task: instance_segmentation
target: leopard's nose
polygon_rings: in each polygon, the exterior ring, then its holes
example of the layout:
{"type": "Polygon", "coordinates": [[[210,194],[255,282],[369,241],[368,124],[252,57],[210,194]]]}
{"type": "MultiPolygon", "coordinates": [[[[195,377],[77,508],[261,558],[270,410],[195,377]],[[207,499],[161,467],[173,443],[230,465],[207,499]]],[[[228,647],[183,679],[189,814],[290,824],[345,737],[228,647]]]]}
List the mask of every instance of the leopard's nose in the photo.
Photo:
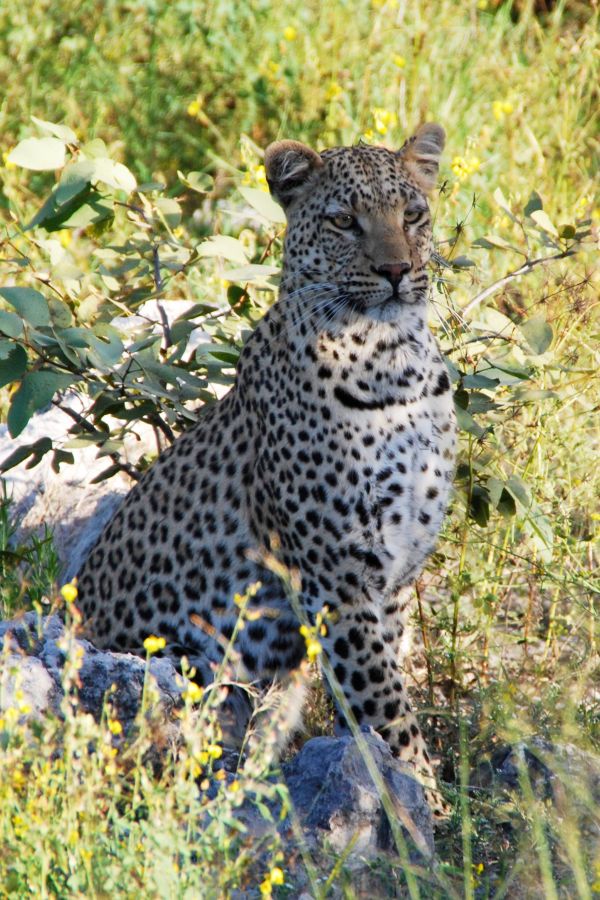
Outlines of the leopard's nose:
{"type": "Polygon", "coordinates": [[[410,270],[411,266],[410,262],[400,262],[402,263],[390,264],[386,264],[381,266],[377,269],[377,273],[387,279],[394,288],[397,288],[404,275],[410,270]]]}

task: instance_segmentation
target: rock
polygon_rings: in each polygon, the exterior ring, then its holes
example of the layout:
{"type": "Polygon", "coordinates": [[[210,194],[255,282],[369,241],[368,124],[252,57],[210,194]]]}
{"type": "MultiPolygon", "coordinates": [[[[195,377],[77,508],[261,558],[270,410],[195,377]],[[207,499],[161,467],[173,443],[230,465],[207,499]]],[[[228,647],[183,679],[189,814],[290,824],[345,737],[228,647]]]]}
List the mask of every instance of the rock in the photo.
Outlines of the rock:
{"type": "MultiPolygon", "coordinates": [[[[0,695],[0,710],[15,706],[15,691],[20,690],[21,703],[31,708],[29,715],[40,717],[47,711],[59,714],[64,693],[63,686],[67,636],[62,622],[56,615],[42,618],[36,613],[30,612],[15,620],[0,622],[0,647],[4,648],[4,663],[0,673],[3,689],[0,695]]],[[[113,714],[120,720],[125,737],[130,730],[140,706],[145,673],[145,661],[137,656],[98,650],[87,640],[74,640],[72,658],[79,657],[80,667],[77,672],[79,705],[81,709],[99,719],[102,713],[106,695],[109,691],[113,714]]],[[[158,701],[154,705],[164,723],[165,732],[161,734],[162,740],[175,736],[176,727],[171,713],[179,705],[183,684],[170,660],[153,657],[150,662],[150,675],[158,693],[158,701]]]]}
{"type": "MultiPolygon", "coordinates": [[[[297,813],[304,827],[313,835],[324,839],[333,850],[343,852],[353,840],[353,854],[369,859],[388,851],[397,852],[393,833],[378,789],[373,782],[362,753],[354,738],[349,736],[340,738],[320,737],[308,741],[292,761],[282,768],[297,813]]],[[[434,851],[432,817],[421,786],[415,779],[411,767],[394,758],[384,740],[371,729],[363,730],[366,747],[387,788],[397,821],[402,824],[403,838],[409,837],[408,846],[418,849],[417,855],[432,856],[434,851]]],[[[409,850],[412,859],[415,850],[409,850]]]]}
{"type": "Polygon", "coordinates": [[[585,788],[582,795],[586,800],[584,807],[590,798],[595,805],[600,804],[600,758],[571,744],[554,744],[539,737],[534,737],[527,742],[521,741],[513,745],[505,745],[494,750],[487,759],[480,761],[471,776],[470,781],[475,788],[513,790],[519,790],[521,773],[526,773],[535,796],[544,800],[551,800],[558,808],[564,803],[566,791],[570,801],[577,805],[580,798],[569,789],[569,785],[576,784],[585,788]]]}

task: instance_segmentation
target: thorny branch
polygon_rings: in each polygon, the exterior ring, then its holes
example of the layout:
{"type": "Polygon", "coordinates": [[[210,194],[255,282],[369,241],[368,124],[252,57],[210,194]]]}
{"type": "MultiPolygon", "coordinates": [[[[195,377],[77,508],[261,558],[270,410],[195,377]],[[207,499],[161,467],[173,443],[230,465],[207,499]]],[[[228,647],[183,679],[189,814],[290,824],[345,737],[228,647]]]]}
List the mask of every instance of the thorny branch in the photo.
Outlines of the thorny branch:
{"type": "Polygon", "coordinates": [[[564,259],[574,255],[577,251],[574,249],[567,249],[555,255],[529,260],[521,266],[494,282],[478,294],[464,307],[460,310],[461,314],[470,312],[490,296],[494,294],[505,285],[518,278],[529,273],[534,268],[542,264],[564,259]]]}

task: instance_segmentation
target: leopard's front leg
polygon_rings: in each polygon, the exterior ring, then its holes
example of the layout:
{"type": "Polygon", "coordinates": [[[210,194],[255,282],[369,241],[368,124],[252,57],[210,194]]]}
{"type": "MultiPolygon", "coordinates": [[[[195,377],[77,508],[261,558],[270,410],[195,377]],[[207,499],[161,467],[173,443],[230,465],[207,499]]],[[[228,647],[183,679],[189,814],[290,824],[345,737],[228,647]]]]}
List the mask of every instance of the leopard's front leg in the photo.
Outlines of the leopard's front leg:
{"type": "MultiPolygon", "coordinates": [[[[398,605],[393,613],[357,606],[339,611],[339,618],[330,628],[325,644],[326,654],[336,680],[358,725],[371,725],[387,741],[394,755],[414,766],[417,778],[424,785],[426,798],[435,817],[442,818],[448,814],[448,809],[439,791],[424,739],[410,704],[400,671],[400,646],[402,635],[402,615],[398,605]]],[[[342,732],[348,729],[346,717],[338,706],[335,729],[342,732]]]]}

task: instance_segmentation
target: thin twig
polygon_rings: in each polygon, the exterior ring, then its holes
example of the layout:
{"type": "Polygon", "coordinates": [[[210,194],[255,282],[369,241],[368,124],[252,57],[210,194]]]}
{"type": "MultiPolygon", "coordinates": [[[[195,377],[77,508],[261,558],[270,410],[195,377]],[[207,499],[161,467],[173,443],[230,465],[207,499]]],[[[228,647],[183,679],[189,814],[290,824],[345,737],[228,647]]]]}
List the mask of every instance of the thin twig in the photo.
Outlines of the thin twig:
{"type": "MultiPolygon", "coordinates": [[[[156,302],[160,317],[164,336],[165,346],[165,350],[172,346],[172,336],[170,326],[166,312],[160,300],[158,298],[156,302]]],[[[154,245],[152,250],[153,260],[153,268],[155,285],[157,294],[163,293],[163,283],[160,271],[160,266],[159,249],[158,245],[154,245]]]]}
{"type": "MultiPolygon", "coordinates": [[[[53,405],[71,418],[85,431],[89,433],[96,433],[96,430],[81,414],[67,406],[63,405],[60,401],[52,400],[53,405]]],[[[141,475],[135,467],[131,463],[122,461],[117,452],[109,454],[110,458],[116,466],[134,480],[139,482],[141,475]]]]}
{"type": "Polygon", "coordinates": [[[463,315],[471,311],[489,297],[501,289],[504,285],[521,276],[527,274],[535,267],[542,264],[567,258],[576,254],[577,250],[570,249],[551,256],[529,260],[520,267],[504,276],[493,283],[477,295],[464,307],[460,311],[463,315]]]}

